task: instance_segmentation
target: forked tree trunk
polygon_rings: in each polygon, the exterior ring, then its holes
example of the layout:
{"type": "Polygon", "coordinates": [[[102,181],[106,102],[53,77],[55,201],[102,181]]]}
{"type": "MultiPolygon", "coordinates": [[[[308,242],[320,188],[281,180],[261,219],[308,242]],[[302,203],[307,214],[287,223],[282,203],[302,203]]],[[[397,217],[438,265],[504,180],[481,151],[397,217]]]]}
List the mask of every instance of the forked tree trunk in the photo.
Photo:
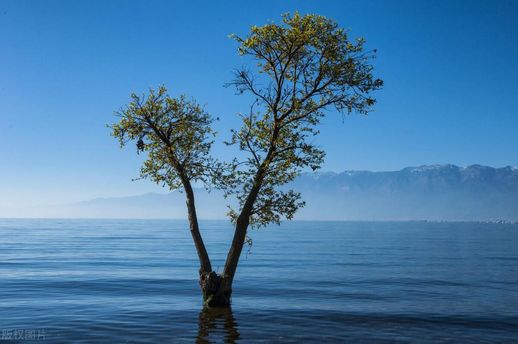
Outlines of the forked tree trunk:
{"type": "Polygon", "coordinates": [[[238,219],[231,247],[228,254],[224,271],[222,275],[212,272],[200,277],[200,283],[203,292],[205,304],[211,307],[227,307],[231,305],[232,285],[239,259],[243,247],[248,225],[248,216],[245,221],[243,218],[238,219]]]}

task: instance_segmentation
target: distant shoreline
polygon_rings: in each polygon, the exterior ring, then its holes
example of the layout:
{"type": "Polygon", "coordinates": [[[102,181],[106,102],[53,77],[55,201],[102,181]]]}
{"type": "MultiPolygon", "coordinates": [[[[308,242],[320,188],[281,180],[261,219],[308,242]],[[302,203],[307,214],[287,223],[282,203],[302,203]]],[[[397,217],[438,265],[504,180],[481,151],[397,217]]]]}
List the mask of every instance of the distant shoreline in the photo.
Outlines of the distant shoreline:
{"type": "MultiPolygon", "coordinates": [[[[493,220],[435,220],[417,219],[397,220],[393,219],[385,220],[326,220],[328,219],[321,220],[301,219],[299,220],[295,219],[290,221],[284,221],[283,223],[311,222],[320,223],[324,222],[345,223],[438,223],[436,224],[445,223],[462,223],[485,224],[509,224],[514,225],[518,224],[518,221],[505,220],[501,219],[493,220]]],[[[56,217],[0,217],[0,221],[3,220],[40,220],[73,221],[164,221],[187,222],[187,219],[177,218],[92,218],[72,218],[56,217]]],[[[198,219],[202,222],[208,221],[215,222],[231,222],[227,219],[198,219]]],[[[276,227],[274,224],[272,227],[276,227]]]]}

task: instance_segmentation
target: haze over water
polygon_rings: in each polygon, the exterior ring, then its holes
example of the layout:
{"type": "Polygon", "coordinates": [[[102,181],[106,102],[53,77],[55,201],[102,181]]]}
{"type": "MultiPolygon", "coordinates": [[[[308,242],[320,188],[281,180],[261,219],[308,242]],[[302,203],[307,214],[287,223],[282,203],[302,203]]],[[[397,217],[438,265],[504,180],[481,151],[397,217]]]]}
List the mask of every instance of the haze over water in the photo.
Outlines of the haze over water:
{"type": "MultiPolygon", "coordinates": [[[[293,222],[250,233],[255,242],[250,252],[244,250],[234,287],[232,312],[203,312],[197,277],[197,259],[185,221],[167,220],[2,220],[0,225],[0,328],[5,335],[17,330],[37,330],[49,343],[186,343],[228,342],[249,343],[290,342],[349,342],[508,343],[518,341],[518,224],[396,222],[293,222]]],[[[214,267],[221,271],[233,228],[225,221],[203,221],[202,230],[214,267]]]]}

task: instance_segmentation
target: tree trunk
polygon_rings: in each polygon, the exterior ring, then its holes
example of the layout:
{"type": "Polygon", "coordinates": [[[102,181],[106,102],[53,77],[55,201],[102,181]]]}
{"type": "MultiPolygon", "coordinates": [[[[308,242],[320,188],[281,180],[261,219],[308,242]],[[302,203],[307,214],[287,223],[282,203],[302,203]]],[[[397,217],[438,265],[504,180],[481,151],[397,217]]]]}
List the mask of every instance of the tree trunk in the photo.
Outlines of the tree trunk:
{"type": "Polygon", "coordinates": [[[224,287],[228,290],[231,290],[231,288],[239,260],[244,244],[249,223],[249,214],[243,214],[237,219],[236,224],[235,231],[231,247],[229,251],[225,265],[224,271],[225,279],[225,283],[224,287]]]}
{"type": "Polygon", "coordinates": [[[196,249],[199,258],[200,266],[200,277],[204,273],[210,273],[212,270],[211,263],[202,238],[200,233],[199,228],[195,205],[194,198],[194,194],[191,186],[189,180],[184,180],[184,189],[186,193],[186,203],[188,211],[188,215],[190,230],[196,249]]]}
{"type": "Polygon", "coordinates": [[[209,273],[200,274],[200,286],[202,290],[203,298],[205,305],[211,307],[226,307],[230,306],[231,300],[231,289],[226,288],[225,276],[220,275],[213,271],[209,273]]]}

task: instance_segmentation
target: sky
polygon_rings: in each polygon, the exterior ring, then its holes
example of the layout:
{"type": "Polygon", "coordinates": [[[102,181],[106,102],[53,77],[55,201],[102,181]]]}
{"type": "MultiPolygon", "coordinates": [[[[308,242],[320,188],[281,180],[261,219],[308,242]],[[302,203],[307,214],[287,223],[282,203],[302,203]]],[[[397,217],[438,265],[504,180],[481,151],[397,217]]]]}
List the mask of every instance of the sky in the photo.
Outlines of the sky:
{"type": "Polygon", "coordinates": [[[450,163],[460,165],[518,166],[518,102],[516,82],[518,78],[518,1],[154,1],[0,1],[0,207],[16,207],[67,203],[98,197],[122,196],[165,191],[148,181],[134,181],[143,157],[136,155],[133,146],[121,151],[106,125],[117,120],[113,113],[127,103],[131,92],[141,93],[152,87],[166,84],[172,96],[186,94],[195,98],[212,114],[221,118],[217,125],[219,136],[213,154],[225,160],[235,154],[219,143],[228,137],[228,129],[239,125],[237,114],[248,109],[248,101],[223,85],[232,79],[232,71],[246,63],[237,53],[237,44],[227,37],[231,32],[244,36],[252,25],[261,25],[269,21],[278,22],[283,12],[317,13],[334,19],[354,37],[365,36],[368,48],[378,49],[374,73],[386,83],[376,94],[377,104],[368,116],[353,114],[344,118],[330,110],[321,126],[321,134],[315,141],[328,153],[323,171],[364,170],[397,170],[407,166],[450,163]]]}

